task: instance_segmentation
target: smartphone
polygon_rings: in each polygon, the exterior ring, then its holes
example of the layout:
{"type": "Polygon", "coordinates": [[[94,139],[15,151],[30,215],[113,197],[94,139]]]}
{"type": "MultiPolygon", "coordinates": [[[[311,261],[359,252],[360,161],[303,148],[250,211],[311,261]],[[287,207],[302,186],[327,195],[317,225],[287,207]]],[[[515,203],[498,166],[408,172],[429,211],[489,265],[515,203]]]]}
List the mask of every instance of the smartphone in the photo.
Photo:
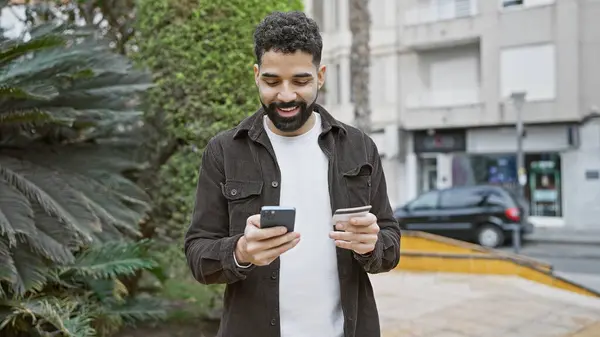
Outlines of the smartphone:
{"type": "Polygon", "coordinates": [[[260,224],[261,228],[269,228],[278,226],[282,226],[286,227],[288,232],[293,232],[295,227],[295,222],[296,210],[294,207],[280,206],[262,206],[261,211],[260,224]]]}
{"type": "Polygon", "coordinates": [[[371,205],[367,205],[363,206],[350,208],[337,209],[333,215],[333,223],[334,225],[340,222],[344,222],[348,221],[352,218],[365,216],[368,214],[372,207],[371,205]]]}

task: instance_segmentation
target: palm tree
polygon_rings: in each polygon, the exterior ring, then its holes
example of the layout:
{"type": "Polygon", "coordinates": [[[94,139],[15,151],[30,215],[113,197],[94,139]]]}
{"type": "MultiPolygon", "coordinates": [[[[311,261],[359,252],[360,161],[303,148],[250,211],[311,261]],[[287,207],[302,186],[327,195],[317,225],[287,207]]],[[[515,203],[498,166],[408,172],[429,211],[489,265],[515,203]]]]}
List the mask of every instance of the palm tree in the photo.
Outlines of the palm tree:
{"type": "Polygon", "coordinates": [[[0,283],[8,284],[10,292],[19,295],[41,287],[45,282],[48,268],[56,264],[68,264],[75,260],[74,252],[91,244],[122,238],[126,235],[138,235],[138,223],[149,207],[146,193],[126,177],[140,169],[140,164],[131,160],[139,140],[132,136],[131,130],[137,128],[141,113],[135,109],[135,94],[149,87],[151,82],[148,74],[134,70],[126,58],[111,52],[109,45],[94,38],[92,31],[64,26],[44,25],[31,30],[31,38],[28,42],[9,40],[0,41],[0,283]]]}
{"type": "Polygon", "coordinates": [[[370,49],[369,45],[370,39],[370,23],[369,0],[349,0],[349,10],[350,28],[352,35],[351,54],[350,58],[351,82],[352,95],[354,100],[354,113],[356,126],[363,131],[367,133],[371,133],[371,111],[369,99],[370,77],[370,49]]]}
{"type": "Polygon", "coordinates": [[[82,336],[105,335],[123,323],[160,316],[162,312],[157,304],[139,303],[126,296],[127,290],[118,278],[157,266],[148,255],[146,242],[131,242],[128,238],[139,237],[138,224],[149,210],[148,196],[131,180],[143,166],[133,159],[142,139],[139,135],[141,111],[136,110],[136,94],[151,86],[151,79],[148,73],[135,70],[126,58],[113,52],[108,44],[95,38],[93,30],[48,24],[31,29],[29,41],[0,39],[0,336],[82,336]]]}

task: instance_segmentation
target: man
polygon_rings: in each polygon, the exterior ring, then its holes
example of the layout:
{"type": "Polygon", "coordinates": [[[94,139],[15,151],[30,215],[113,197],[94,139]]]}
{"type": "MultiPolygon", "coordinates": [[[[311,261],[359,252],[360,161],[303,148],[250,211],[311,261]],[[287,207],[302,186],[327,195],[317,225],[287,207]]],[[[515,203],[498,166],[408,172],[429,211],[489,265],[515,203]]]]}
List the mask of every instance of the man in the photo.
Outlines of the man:
{"type": "Polygon", "coordinates": [[[322,41],[317,24],[300,12],[281,13],[275,12],[265,18],[257,27],[254,35],[256,62],[254,73],[262,108],[235,127],[214,137],[208,144],[203,156],[193,217],[185,239],[185,252],[194,277],[202,284],[227,283],[219,336],[304,337],[380,336],[379,319],[372,288],[367,273],[381,273],[392,269],[399,263],[400,231],[388,200],[385,180],[378,151],[371,138],[360,131],[338,121],[316,103],[318,92],[324,84],[326,67],[321,64],[322,41]],[[265,205],[282,205],[296,207],[295,231],[288,234],[283,227],[260,229],[260,208],[265,205]],[[332,226],[332,211],[337,209],[371,205],[371,214],[332,226]]]}

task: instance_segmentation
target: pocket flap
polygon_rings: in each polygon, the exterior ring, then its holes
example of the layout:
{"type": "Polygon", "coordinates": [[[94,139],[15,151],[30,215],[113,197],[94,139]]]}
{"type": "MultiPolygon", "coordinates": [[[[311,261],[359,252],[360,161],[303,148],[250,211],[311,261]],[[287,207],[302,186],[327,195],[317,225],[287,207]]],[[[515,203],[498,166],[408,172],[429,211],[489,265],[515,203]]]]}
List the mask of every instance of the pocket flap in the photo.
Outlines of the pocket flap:
{"type": "Polygon", "coordinates": [[[249,181],[233,180],[229,180],[221,184],[223,196],[229,200],[236,200],[246,198],[253,195],[260,195],[262,191],[263,185],[263,181],[249,181]]]}
{"type": "Polygon", "coordinates": [[[372,174],[373,168],[371,164],[369,163],[363,163],[352,169],[343,173],[344,176],[350,176],[348,177],[357,176],[369,176],[372,174]]]}

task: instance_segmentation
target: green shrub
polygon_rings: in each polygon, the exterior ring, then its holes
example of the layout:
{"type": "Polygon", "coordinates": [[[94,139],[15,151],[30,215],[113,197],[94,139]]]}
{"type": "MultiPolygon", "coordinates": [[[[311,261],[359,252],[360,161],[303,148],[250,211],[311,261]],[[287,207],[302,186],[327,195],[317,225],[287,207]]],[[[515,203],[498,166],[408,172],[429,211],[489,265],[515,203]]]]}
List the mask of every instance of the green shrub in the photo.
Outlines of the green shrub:
{"type": "MultiPolygon", "coordinates": [[[[141,0],[138,5],[139,52],[134,56],[143,64],[153,71],[157,85],[147,94],[146,109],[150,121],[165,128],[157,131],[161,142],[170,137],[183,140],[187,145],[181,148],[161,170],[156,186],[154,198],[161,220],[155,220],[169,236],[181,243],[183,230],[188,226],[194,202],[197,175],[202,151],[208,140],[218,132],[232,127],[259,107],[259,102],[253,78],[252,67],[255,61],[253,51],[253,32],[255,27],[264,16],[276,10],[302,9],[302,1],[262,0],[141,0]]],[[[181,246],[177,244],[177,250],[180,255],[181,246]]],[[[178,255],[179,261],[184,258],[178,255]]]]}

